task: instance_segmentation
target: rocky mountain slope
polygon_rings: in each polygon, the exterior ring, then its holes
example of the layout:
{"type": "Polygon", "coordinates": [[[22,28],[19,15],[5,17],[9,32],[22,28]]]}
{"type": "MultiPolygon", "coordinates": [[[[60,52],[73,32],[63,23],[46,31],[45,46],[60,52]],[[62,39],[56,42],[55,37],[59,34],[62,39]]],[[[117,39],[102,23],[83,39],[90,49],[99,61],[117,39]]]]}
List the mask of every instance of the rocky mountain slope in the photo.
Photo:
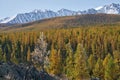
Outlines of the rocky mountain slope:
{"type": "Polygon", "coordinates": [[[111,3],[113,4],[101,6],[94,9],[94,8],[82,11],[74,11],[66,9],[62,9],[57,11],[58,12],[55,12],[51,10],[43,10],[45,11],[39,10],[35,10],[31,12],[26,13],[22,13],[15,15],[14,16],[5,18],[0,20],[0,24],[1,23],[16,24],[27,23],[43,19],[50,18],[65,16],[81,15],[84,14],[95,14],[99,13],[112,14],[120,14],[120,4],[111,3]]]}
{"type": "Polygon", "coordinates": [[[40,20],[33,22],[23,24],[11,25],[13,26],[0,25],[1,26],[0,28],[0,32],[7,32],[11,31],[9,32],[14,31],[12,32],[16,31],[14,32],[18,31],[16,32],[21,31],[33,31],[33,30],[37,31],[51,29],[56,29],[65,28],[80,27],[99,26],[105,26],[107,27],[108,25],[111,26],[115,25],[120,26],[120,15],[110,14],[85,14],[85,15],[69,16],[60,17],[47,19],[41,20],[40,20]]]}

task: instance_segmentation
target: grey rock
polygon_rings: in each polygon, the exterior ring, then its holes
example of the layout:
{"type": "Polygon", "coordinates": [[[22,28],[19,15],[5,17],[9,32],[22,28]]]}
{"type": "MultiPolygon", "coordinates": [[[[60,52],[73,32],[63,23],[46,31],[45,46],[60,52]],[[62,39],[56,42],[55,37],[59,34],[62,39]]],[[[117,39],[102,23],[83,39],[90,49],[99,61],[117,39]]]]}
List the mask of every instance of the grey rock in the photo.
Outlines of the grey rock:
{"type": "Polygon", "coordinates": [[[35,67],[31,65],[21,64],[17,65],[12,63],[11,64],[5,63],[1,63],[0,66],[0,80],[56,80],[54,78],[50,76],[47,72],[43,71],[38,71],[35,67]]]}

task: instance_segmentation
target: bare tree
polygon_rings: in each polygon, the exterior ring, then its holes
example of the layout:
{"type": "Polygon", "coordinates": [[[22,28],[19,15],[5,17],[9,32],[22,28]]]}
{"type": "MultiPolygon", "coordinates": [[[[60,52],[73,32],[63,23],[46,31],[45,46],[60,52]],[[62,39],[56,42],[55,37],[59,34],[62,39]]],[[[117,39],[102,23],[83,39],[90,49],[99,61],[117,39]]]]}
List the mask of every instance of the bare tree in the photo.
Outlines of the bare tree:
{"type": "Polygon", "coordinates": [[[40,65],[42,70],[44,71],[44,67],[49,64],[49,61],[48,56],[50,52],[48,51],[47,50],[47,43],[45,42],[45,38],[43,34],[43,32],[41,32],[40,35],[39,40],[38,38],[37,43],[35,47],[34,51],[31,55],[32,59],[32,62],[35,64],[39,64],[40,65]]]}

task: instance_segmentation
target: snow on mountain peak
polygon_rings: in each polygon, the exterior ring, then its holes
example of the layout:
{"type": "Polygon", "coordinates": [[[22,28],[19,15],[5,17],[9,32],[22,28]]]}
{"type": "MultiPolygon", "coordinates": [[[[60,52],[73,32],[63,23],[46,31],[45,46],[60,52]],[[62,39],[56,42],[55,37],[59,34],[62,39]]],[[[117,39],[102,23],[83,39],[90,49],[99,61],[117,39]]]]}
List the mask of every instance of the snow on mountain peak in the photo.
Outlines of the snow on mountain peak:
{"type": "Polygon", "coordinates": [[[34,21],[43,19],[56,17],[61,16],[70,16],[74,15],[89,14],[103,13],[110,14],[120,14],[120,4],[118,4],[112,3],[112,4],[101,6],[93,9],[93,8],[86,10],[82,11],[78,10],[80,11],[74,11],[62,8],[63,9],[61,9],[56,12],[55,12],[51,10],[45,10],[47,9],[43,10],[39,10],[35,9],[34,11],[26,13],[21,13],[14,16],[5,18],[0,20],[0,23],[6,23],[15,24],[19,23],[17,24],[22,23],[26,23],[34,21]]]}
{"type": "Polygon", "coordinates": [[[102,7],[99,9],[97,9],[99,13],[114,14],[120,14],[120,5],[118,4],[113,3],[109,5],[106,5],[102,7]]]}
{"type": "Polygon", "coordinates": [[[31,11],[35,13],[42,12],[42,10],[34,9],[36,10],[31,11]]]}
{"type": "Polygon", "coordinates": [[[98,10],[104,7],[102,6],[98,6],[100,7],[95,8],[95,10],[98,10]]]}
{"type": "Polygon", "coordinates": [[[11,17],[3,18],[6,19],[0,22],[1,23],[7,23],[15,18],[17,15],[15,15],[11,17]]]}

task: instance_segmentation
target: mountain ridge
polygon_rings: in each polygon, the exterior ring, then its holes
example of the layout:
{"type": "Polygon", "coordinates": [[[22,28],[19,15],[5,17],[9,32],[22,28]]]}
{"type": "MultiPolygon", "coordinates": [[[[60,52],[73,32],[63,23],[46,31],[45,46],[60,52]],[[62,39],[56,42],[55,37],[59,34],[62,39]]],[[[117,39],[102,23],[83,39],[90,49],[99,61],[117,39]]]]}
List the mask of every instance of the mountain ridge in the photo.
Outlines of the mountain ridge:
{"type": "Polygon", "coordinates": [[[44,30],[55,29],[68,28],[83,27],[87,27],[96,26],[96,27],[100,26],[100,27],[104,26],[108,27],[106,26],[120,26],[120,15],[112,14],[83,14],[85,15],[70,16],[58,17],[46,19],[36,21],[28,23],[21,24],[9,25],[8,26],[4,24],[0,25],[1,26],[0,28],[0,32],[12,32],[27,31],[39,31],[44,30]]]}
{"type": "Polygon", "coordinates": [[[38,10],[36,9],[30,12],[26,13],[20,13],[14,16],[5,18],[0,20],[0,23],[16,24],[20,24],[32,22],[39,20],[45,19],[47,18],[51,18],[65,16],[72,16],[76,15],[89,14],[106,13],[104,14],[120,14],[120,4],[118,4],[112,3],[112,4],[101,6],[96,8],[92,8],[87,10],[82,11],[78,10],[80,11],[76,11],[65,9],[63,8],[55,12],[56,11],[48,10],[43,10],[45,11],[41,10],[38,10]]]}

